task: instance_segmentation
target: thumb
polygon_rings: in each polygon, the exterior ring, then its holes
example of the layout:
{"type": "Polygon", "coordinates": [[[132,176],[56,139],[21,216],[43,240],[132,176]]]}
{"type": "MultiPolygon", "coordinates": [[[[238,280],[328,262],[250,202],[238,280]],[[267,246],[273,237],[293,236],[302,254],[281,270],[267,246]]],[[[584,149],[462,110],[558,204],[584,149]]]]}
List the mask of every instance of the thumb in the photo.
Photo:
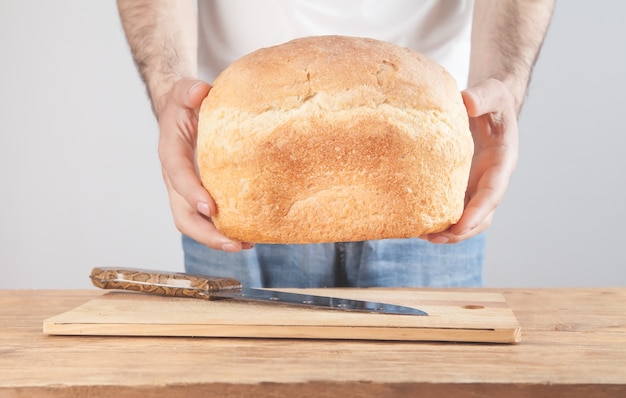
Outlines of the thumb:
{"type": "Polygon", "coordinates": [[[209,84],[200,80],[187,78],[183,78],[176,82],[173,89],[174,91],[174,98],[182,105],[188,108],[195,109],[199,108],[203,100],[208,94],[211,88],[209,84]]]}
{"type": "Polygon", "coordinates": [[[501,111],[504,104],[513,105],[513,97],[509,90],[501,81],[494,79],[487,79],[465,90],[461,93],[469,117],[476,117],[493,112],[501,111]]]}

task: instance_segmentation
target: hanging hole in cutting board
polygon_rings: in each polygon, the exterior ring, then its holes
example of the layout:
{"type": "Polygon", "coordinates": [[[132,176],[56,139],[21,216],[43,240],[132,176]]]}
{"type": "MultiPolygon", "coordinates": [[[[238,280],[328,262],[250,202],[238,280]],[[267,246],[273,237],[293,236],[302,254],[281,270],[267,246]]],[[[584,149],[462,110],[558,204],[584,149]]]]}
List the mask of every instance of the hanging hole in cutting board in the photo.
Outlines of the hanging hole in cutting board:
{"type": "Polygon", "coordinates": [[[471,305],[466,305],[461,308],[468,309],[483,309],[486,307],[479,305],[473,305],[469,304],[471,305]]]}

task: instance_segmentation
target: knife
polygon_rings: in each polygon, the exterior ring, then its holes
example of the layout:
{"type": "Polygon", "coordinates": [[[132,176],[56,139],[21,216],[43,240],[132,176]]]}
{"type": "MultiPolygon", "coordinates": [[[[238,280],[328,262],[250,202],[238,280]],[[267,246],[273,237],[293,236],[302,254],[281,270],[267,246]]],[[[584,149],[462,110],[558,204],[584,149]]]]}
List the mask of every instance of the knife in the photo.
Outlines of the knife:
{"type": "Polygon", "coordinates": [[[132,268],[98,267],[92,269],[90,277],[94,286],[104,289],[121,289],[166,296],[195,298],[212,300],[217,299],[230,299],[288,304],[316,308],[386,314],[415,315],[427,316],[426,312],[415,308],[385,303],[294,293],[244,287],[239,281],[233,278],[148,270],[132,268]]]}

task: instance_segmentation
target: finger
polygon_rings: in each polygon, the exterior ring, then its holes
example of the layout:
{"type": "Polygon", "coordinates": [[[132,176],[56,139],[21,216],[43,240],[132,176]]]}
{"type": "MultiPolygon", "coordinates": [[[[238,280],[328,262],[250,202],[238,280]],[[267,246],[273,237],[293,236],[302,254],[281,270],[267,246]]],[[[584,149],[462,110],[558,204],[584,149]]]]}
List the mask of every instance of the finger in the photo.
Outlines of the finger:
{"type": "Polygon", "coordinates": [[[479,225],[472,229],[467,231],[462,234],[455,234],[449,229],[445,231],[437,233],[423,235],[418,238],[422,239],[427,240],[432,243],[439,244],[450,244],[457,243],[464,240],[468,239],[485,231],[491,224],[495,211],[495,210],[483,219],[479,225]]]}
{"type": "Polygon", "coordinates": [[[188,206],[186,201],[179,195],[175,192],[170,192],[170,204],[175,223],[178,230],[200,243],[214,249],[232,252],[237,252],[245,248],[250,248],[251,245],[233,240],[220,233],[209,219],[196,212],[188,206]]]}
{"type": "Polygon", "coordinates": [[[184,107],[194,109],[199,109],[203,100],[208,94],[211,88],[209,84],[200,80],[199,80],[185,78],[178,81],[173,87],[174,93],[174,97],[178,102],[178,104],[184,107]]]}
{"type": "Polygon", "coordinates": [[[171,188],[169,181],[166,181],[166,186],[170,195],[170,204],[177,229],[186,235],[203,244],[214,249],[235,252],[242,249],[245,250],[254,248],[254,243],[246,242],[238,242],[227,237],[217,230],[210,218],[203,216],[190,207],[185,199],[171,188]]]}
{"type": "Polygon", "coordinates": [[[216,206],[210,195],[202,185],[197,175],[194,160],[194,149],[193,144],[189,142],[181,136],[177,134],[171,134],[163,133],[159,143],[159,155],[162,166],[163,177],[166,182],[172,189],[186,200],[189,206],[204,215],[209,217],[217,212],[216,206]]]}
{"type": "Polygon", "coordinates": [[[215,202],[199,180],[195,170],[195,166],[185,158],[180,156],[171,156],[170,160],[167,155],[162,155],[163,170],[163,177],[169,187],[169,189],[184,199],[188,207],[193,209],[206,217],[210,217],[218,212],[215,202]]]}
{"type": "Polygon", "coordinates": [[[450,234],[456,237],[468,236],[475,235],[485,229],[485,221],[488,221],[487,225],[491,224],[489,218],[492,216],[502,199],[503,193],[498,192],[493,189],[480,189],[477,193],[469,202],[464,211],[462,216],[457,223],[452,226],[449,230],[450,234]]]}
{"type": "Polygon", "coordinates": [[[199,106],[210,90],[210,86],[206,83],[198,80],[188,79],[181,79],[173,88],[171,95],[173,100],[166,108],[160,118],[159,122],[161,131],[159,143],[159,155],[162,165],[163,175],[172,189],[182,196],[193,209],[208,217],[216,213],[216,206],[212,199],[201,183],[197,175],[195,165],[195,145],[197,133],[197,112],[199,106]]]}
{"type": "Polygon", "coordinates": [[[460,235],[464,235],[468,231],[477,227],[483,219],[493,212],[503,199],[507,190],[510,178],[515,168],[517,157],[517,152],[515,148],[503,146],[499,148],[492,150],[486,158],[477,160],[474,165],[475,172],[470,178],[470,194],[461,219],[451,228],[451,232],[460,235]]]}

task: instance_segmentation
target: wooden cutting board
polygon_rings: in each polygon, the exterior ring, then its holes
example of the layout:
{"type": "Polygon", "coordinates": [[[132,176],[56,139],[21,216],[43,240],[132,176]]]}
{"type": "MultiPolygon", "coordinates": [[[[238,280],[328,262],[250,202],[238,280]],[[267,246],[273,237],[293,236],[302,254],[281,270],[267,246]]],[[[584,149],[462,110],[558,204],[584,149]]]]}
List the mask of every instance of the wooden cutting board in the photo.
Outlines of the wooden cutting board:
{"type": "Polygon", "coordinates": [[[45,334],[62,335],[163,336],[331,339],[479,342],[515,343],[521,340],[521,328],[502,294],[486,292],[464,292],[406,289],[334,289],[279,289],[285,291],[384,302],[418,308],[428,312],[429,316],[390,315],[340,311],[228,300],[211,301],[185,298],[171,298],[131,292],[108,292],[69,311],[44,320],[43,330],[45,334]]]}

